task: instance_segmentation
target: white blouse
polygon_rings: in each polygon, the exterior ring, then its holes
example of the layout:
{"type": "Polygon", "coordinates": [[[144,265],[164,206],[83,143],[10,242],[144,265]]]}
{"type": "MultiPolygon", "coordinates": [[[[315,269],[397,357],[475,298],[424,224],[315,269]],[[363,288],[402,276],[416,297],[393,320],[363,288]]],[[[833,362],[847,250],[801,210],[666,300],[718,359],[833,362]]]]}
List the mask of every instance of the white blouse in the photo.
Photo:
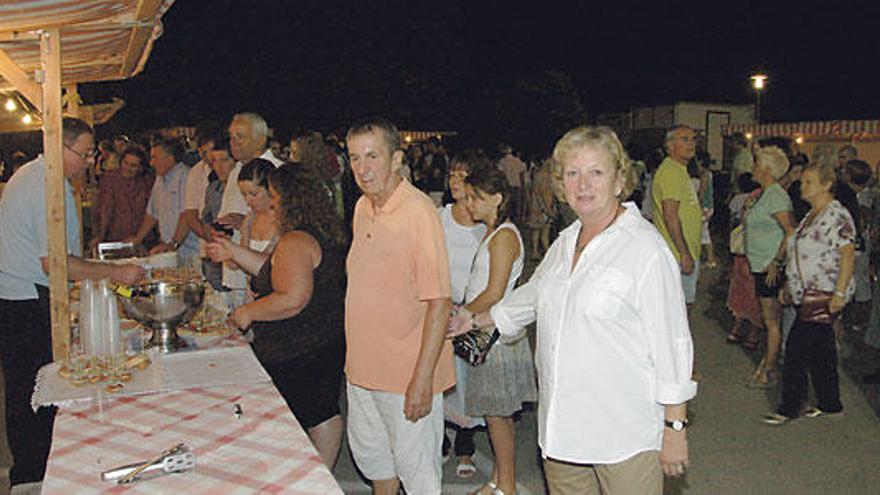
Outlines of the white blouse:
{"type": "Polygon", "coordinates": [[[570,268],[581,223],[576,221],[559,235],[529,281],[493,307],[490,313],[502,334],[514,334],[537,318],[536,364],[539,381],[538,420],[539,442],[544,456],[573,463],[617,463],[643,451],[659,450],[662,443],[664,405],[682,404],[695,396],[698,385],[691,379],[693,352],[678,264],[654,226],[643,219],[634,203],[625,203],[625,211],[616,222],[589,242],[573,272],[570,268]]]}
{"type": "Polygon", "coordinates": [[[487,230],[486,225],[478,223],[472,226],[464,226],[456,222],[452,214],[452,203],[439,209],[440,216],[444,231],[447,251],[448,255],[451,287],[451,299],[454,304],[460,304],[464,302],[465,289],[469,278],[474,257],[487,230]]]}

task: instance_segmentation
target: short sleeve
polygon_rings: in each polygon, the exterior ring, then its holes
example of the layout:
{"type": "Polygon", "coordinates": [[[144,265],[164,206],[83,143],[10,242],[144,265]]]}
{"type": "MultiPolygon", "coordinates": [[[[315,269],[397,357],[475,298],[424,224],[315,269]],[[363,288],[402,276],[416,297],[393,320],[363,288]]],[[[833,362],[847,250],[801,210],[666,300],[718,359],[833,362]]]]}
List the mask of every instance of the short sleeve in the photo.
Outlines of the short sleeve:
{"type": "Polygon", "coordinates": [[[772,214],[792,210],[792,204],[790,198],[786,192],[779,186],[772,198],[771,202],[768,206],[768,211],[772,214]]]}
{"type": "Polygon", "coordinates": [[[663,170],[659,170],[653,181],[652,188],[652,193],[657,197],[658,203],[662,203],[663,200],[668,199],[677,199],[672,196],[672,191],[670,191],[670,183],[668,179],[669,175],[665,169],[663,170]]]}
{"type": "Polygon", "coordinates": [[[413,221],[410,227],[410,233],[413,237],[411,254],[414,267],[415,286],[418,299],[424,301],[451,297],[448,257],[442,225],[439,216],[433,206],[420,206],[420,210],[413,215],[413,221]]]}
{"type": "Polygon", "coordinates": [[[202,177],[204,170],[200,164],[198,164],[191,169],[186,181],[185,191],[184,210],[198,210],[200,204],[204,197],[204,189],[201,187],[203,183],[202,177]]]}
{"type": "Polygon", "coordinates": [[[847,244],[855,243],[856,231],[855,225],[850,214],[847,209],[842,206],[834,210],[834,216],[830,230],[830,241],[833,247],[837,249],[847,244]]]}
{"type": "Polygon", "coordinates": [[[148,215],[157,220],[159,216],[158,211],[158,206],[156,203],[157,199],[156,198],[157,194],[158,182],[162,177],[157,177],[151,190],[150,197],[148,202],[146,211],[148,215]]]}
{"type": "MultiPolygon", "coordinates": [[[[689,199],[693,193],[692,183],[686,175],[682,180],[676,180],[675,174],[677,171],[667,167],[659,176],[659,184],[658,198],[661,205],[663,200],[674,200],[683,203],[689,199]]],[[[658,187],[656,183],[653,187],[658,187]]]]}
{"type": "Polygon", "coordinates": [[[48,230],[46,210],[46,203],[44,195],[34,195],[31,199],[31,206],[32,224],[34,227],[34,241],[40,258],[48,257],[48,230]]]}
{"type": "Polygon", "coordinates": [[[178,180],[178,184],[179,190],[183,190],[184,194],[177,194],[177,205],[178,211],[182,213],[186,209],[187,189],[189,182],[189,177],[196,174],[190,174],[190,169],[184,166],[184,168],[181,172],[182,176],[178,180]]]}

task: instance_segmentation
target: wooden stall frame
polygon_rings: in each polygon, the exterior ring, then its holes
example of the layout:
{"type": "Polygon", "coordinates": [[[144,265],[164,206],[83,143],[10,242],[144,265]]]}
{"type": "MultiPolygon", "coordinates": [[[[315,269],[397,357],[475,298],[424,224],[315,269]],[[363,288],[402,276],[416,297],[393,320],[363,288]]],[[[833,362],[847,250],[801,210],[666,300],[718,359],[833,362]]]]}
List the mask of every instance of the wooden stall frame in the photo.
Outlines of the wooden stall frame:
{"type": "Polygon", "coordinates": [[[42,75],[43,129],[43,146],[46,163],[45,191],[47,208],[48,244],[48,258],[50,289],[51,327],[53,358],[57,361],[63,360],[68,356],[70,344],[70,319],[69,314],[67,250],[63,158],[61,88],[61,51],[60,32],[58,27],[40,31],[40,54],[42,75]]]}

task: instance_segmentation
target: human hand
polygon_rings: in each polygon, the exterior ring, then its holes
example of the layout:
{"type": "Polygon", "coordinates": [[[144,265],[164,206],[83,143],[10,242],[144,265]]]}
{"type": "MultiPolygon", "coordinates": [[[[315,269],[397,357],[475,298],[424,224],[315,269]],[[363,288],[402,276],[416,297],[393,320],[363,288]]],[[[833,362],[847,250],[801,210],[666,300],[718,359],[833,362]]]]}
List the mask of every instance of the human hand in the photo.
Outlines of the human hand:
{"type": "Polygon", "coordinates": [[[422,377],[414,376],[410,381],[405,394],[404,409],[404,415],[408,421],[415,422],[421,418],[426,416],[431,412],[432,406],[433,376],[422,377]]]}
{"type": "Polygon", "coordinates": [[[664,428],[660,456],[661,469],[666,476],[673,477],[677,477],[685,474],[686,469],[690,466],[689,461],[686,431],[676,431],[669,428],[664,428]]]}
{"type": "Polygon", "coordinates": [[[779,274],[779,266],[775,259],[768,265],[766,275],[765,282],[767,286],[771,286],[775,285],[779,274]]]}
{"type": "Polygon", "coordinates": [[[793,301],[791,295],[788,291],[783,288],[783,289],[779,291],[778,298],[780,304],[784,306],[791,305],[793,301]]]}
{"type": "Polygon", "coordinates": [[[680,263],[681,273],[686,275],[690,275],[694,271],[695,267],[694,261],[690,254],[684,254],[681,256],[680,263]]]}
{"type": "Polygon", "coordinates": [[[213,261],[218,263],[227,261],[232,259],[233,255],[232,250],[232,244],[229,239],[221,236],[213,236],[213,241],[205,243],[205,249],[206,253],[211,259],[213,261]]]}
{"type": "Polygon", "coordinates": [[[245,304],[235,309],[231,317],[231,323],[242,332],[246,331],[251,325],[253,321],[253,318],[249,310],[249,305],[245,304]]]}
{"type": "Polygon", "coordinates": [[[166,252],[170,251],[170,249],[169,245],[163,242],[161,242],[149,250],[149,254],[152,255],[166,252]]]}
{"type": "Polygon", "coordinates": [[[447,329],[446,336],[447,339],[452,338],[465,333],[471,330],[471,319],[474,315],[468,310],[462,306],[450,317],[447,329]]]}
{"type": "Polygon", "coordinates": [[[240,228],[245,218],[245,215],[240,213],[230,213],[218,218],[216,221],[217,223],[236,229],[240,228]]]}
{"type": "Polygon", "coordinates": [[[142,281],[145,275],[145,271],[143,267],[133,264],[124,264],[122,265],[116,265],[113,270],[111,278],[125,285],[134,285],[142,281]]]}
{"type": "Polygon", "coordinates": [[[841,312],[845,305],[844,298],[835,293],[829,302],[828,306],[830,314],[837,314],[841,312]]]}

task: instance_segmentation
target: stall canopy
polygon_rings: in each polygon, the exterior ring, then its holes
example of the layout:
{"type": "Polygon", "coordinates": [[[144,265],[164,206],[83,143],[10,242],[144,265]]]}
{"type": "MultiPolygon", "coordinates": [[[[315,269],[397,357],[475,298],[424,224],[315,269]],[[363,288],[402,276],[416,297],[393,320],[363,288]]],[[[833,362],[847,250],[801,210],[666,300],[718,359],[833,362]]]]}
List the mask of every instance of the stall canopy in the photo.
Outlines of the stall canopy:
{"type": "Polygon", "coordinates": [[[4,0],[0,5],[0,81],[0,90],[17,90],[40,109],[38,81],[34,80],[35,71],[42,69],[38,39],[39,32],[51,28],[59,28],[61,33],[61,86],[79,83],[124,79],[134,76],[142,70],[149,56],[153,43],[162,33],[161,16],[173,5],[173,0],[4,0]]]}
{"type": "Polygon", "coordinates": [[[880,138],[880,120],[837,120],[833,121],[819,121],[784,123],[746,124],[739,124],[723,126],[722,130],[725,136],[739,132],[745,134],[750,134],[756,138],[779,136],[795,138],[801,137],[808,138],[820,136],[824,138],[836,138],[842,140],[880,138]]]}
{"type": "Polygon", "coordinates": [[[67,94],[67,114],[81,116],[76,86],[80,83],[126,79],[140,72],[148,59],[154,42],[162,33],[161,19],[175,0],[1,0],[0,5],[0,92],[17,93],[27,100],[42,122],[43,147],[46,164],[46,194],[49,248],[48,261],[50,284],[53,353],[56,360],[66,357],[69,347],[69,311],[67,297],[67,249],[65,235],[64,182],[62,164],[62,87],[67,94]]]}

